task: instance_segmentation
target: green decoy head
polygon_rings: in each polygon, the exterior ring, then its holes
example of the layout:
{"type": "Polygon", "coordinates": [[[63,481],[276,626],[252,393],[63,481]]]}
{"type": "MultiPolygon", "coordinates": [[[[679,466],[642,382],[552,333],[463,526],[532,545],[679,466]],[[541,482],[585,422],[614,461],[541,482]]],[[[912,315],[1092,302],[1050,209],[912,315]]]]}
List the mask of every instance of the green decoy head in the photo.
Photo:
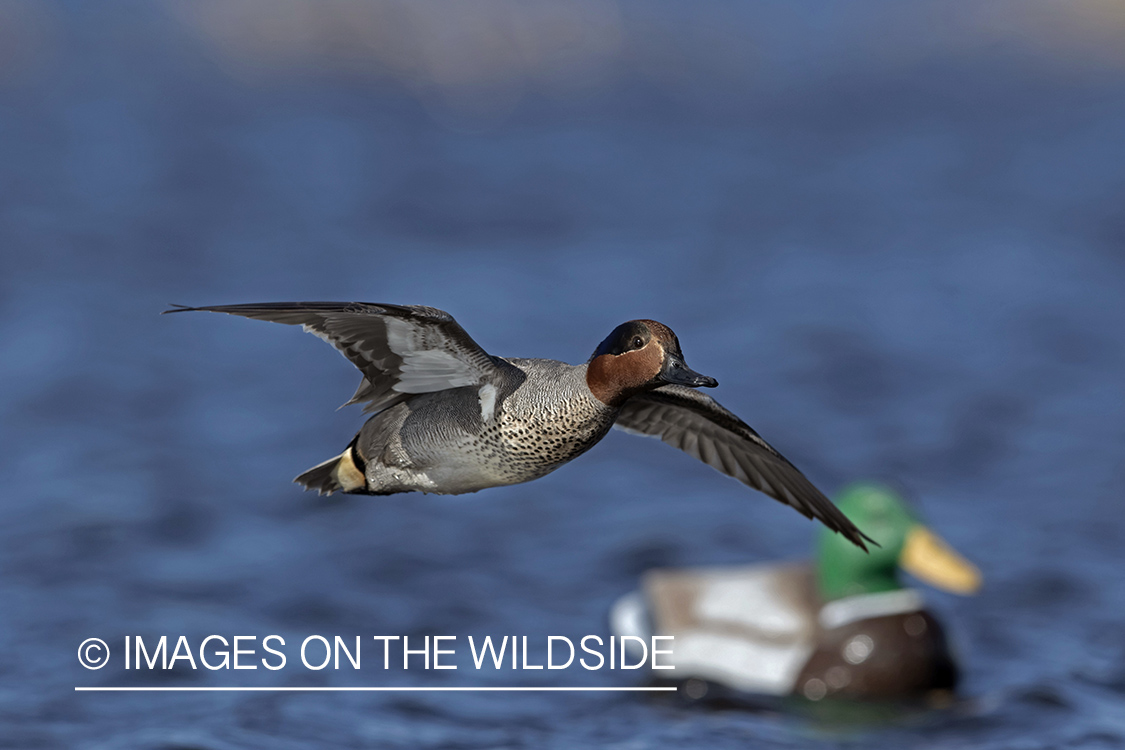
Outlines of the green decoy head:
{"type": "Polygon", "coordinates": [[[975,593],[982,583],[979,570],[918,521],[899,495],[888,487],[875,484],[857,484],[847,488],[835,502],[841,511],[880,545],[866,553],[825,528],[820,530],[818,544],[817,577],[821,595],[825,602],[851,596],[900,589],[899,568],[936,587],[963,595],[975,593]]]}

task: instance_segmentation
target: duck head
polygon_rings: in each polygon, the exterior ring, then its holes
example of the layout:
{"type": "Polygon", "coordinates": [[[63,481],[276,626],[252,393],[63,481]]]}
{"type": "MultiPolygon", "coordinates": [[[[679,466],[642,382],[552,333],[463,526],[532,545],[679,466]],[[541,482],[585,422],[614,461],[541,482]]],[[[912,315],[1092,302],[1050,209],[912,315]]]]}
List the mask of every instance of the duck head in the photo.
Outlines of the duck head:
{"type": "Polygon", "coordinates": [[[977,568],[958,554],[939,537],[920,523],[901,497],[888,487],[875,484],[859,484],[847,488],[836,500],[837,506],[855,523],[861,526],[880,545],[865,553],[846,542],[840,543],[838,534],[820,532],[818,548],[817,577],[822,599],[829,601],[849,596],[900,589],[899,570],[903,570],[940,589],[963,595],[974,594],[981,586],[981,575],[977,568]]]}
{"type": "Polygon", "coordinates": [[[696,373],[686,365],[677,337],[669,328],[654,320],[635,320],[623,324],[614,329],[595,351],[588,364],[587,383],[592,393],[602,402],[611,406],[619,406],[631,395],[667,384],[677,384],[692,387],[716,387],[716,379],[696,373]]]}

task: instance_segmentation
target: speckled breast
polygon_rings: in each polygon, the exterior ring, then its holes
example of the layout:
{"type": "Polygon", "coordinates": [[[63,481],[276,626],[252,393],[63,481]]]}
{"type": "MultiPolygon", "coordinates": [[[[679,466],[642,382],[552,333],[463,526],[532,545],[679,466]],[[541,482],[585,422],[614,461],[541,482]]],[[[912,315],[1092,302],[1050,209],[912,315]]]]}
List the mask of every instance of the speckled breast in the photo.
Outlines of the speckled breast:
{"type": "Polygon", "coordinates": [[[544,475],[582,454],[603,438],[613,425],[614,411],[594,398],[584,383],[584,366],[575,367],[558,363],[541,364],[537,361],[534,367],[527,367],[528,379],[522,387],[503,401],[496,416],[499,443],[504,455],[504,470],[512,482],[527,481],[544,475]]]}

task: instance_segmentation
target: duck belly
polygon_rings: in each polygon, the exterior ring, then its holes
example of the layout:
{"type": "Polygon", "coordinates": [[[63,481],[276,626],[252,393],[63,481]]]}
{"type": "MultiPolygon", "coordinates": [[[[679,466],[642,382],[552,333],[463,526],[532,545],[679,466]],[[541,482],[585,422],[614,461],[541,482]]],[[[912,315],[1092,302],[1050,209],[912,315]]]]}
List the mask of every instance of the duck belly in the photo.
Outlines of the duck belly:
{"type": "Polygon", "coordinates": [[[356,445],[364,462],[369,494],[417,491],[440,494],[462,494],[492,487],[528,482],[543,476],[588,450],[610,430],[612,418],[597,420],[561,400],[555,404],[540,402],[531,410],[517,398],[499,398],[485,388],[469,387],[422,395],[375,416],[364,426],[356,445]]]}

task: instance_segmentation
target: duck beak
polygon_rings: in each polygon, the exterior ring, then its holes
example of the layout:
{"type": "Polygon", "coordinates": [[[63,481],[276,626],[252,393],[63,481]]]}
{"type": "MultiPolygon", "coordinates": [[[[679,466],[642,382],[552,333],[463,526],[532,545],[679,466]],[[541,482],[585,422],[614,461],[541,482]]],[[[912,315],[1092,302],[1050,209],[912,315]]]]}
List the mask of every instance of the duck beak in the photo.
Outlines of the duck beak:
{"type": "Polygon", "coordinates": [[[920,579],[938,588],[961,595],[972,595],[980,589],[982,579],[979,569],[961,556],[939,537],[921,524],[917,524],[909,530],[899,561],[900,567],[920,579]]]}
{"type": "Polygon", "coordinates": [[[718,384],[716,379],[698,373],[688,368],[682,357],[674,354],[668,353],[665,358],[664,365],[658,377],[663,383],[676,384],[692,387],[716,387],[718,384]]]}

